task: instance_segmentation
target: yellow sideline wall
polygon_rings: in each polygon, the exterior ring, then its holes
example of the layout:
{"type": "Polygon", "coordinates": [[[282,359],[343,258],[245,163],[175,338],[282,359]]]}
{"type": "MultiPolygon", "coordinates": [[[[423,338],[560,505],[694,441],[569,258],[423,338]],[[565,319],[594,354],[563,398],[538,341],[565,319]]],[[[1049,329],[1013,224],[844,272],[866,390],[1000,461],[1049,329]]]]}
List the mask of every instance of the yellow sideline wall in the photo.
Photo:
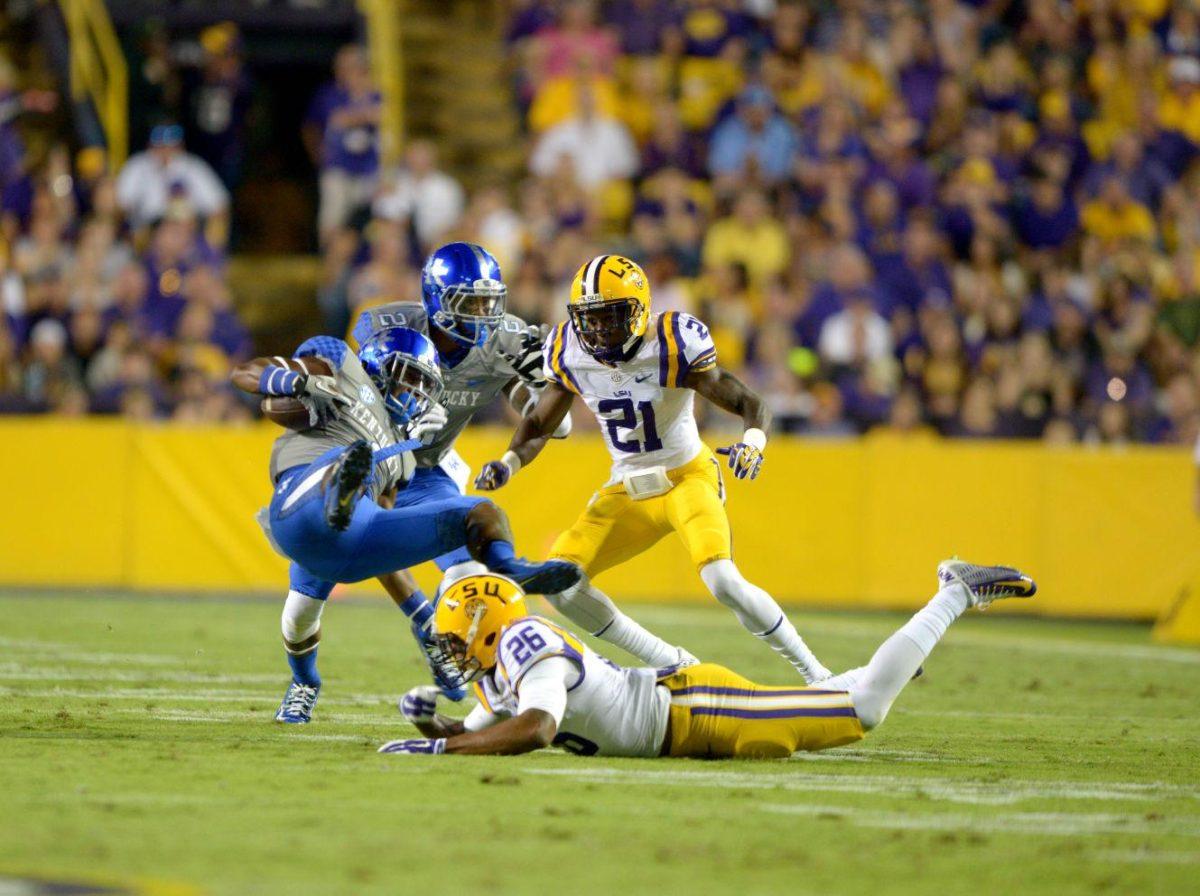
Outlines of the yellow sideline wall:
{"type": "MultiPolygon", "coordinates": [[[[1049,614],[1150,619],[1166,606],[1196,571],[1200,528],[1190,509],[1193,470],[1187,451],[1146,447],[1112,450],[878,438],[826,443],[775,438],[762,475],[755,483],[727,480],[736,559],[746,575],[786,603],[852,607],[913,607],[934,591],[934,564],[947,555],[1019,564],[1037,576],[1042,592],[1027,610],[1049,614]]],[[[218,428],[16,418],[0,421],[0,442],[4,447],[4,512],[0,514],[0,584],[284,592],[286,563],[270,550],[253,517],[268,497],[267,462],[274,428],[218,428]]],[[[607,456],[597,436],[582,436],[552,444],[536,463],[495,496],[513,521],[519,551],[541,558],[559,531],[570,525],[607,472],[607,456]]],[[[644,556],[597,579],[617,599],[708,599],[677,539],[671,535],[644,556]]],[[[474,468],[503,451],[508,433],[498,430],[470,430],[460,442],[461,453],[474,468]]],[[[428,587],[436,580],[429,565],[419,574],[428,587]]]]}

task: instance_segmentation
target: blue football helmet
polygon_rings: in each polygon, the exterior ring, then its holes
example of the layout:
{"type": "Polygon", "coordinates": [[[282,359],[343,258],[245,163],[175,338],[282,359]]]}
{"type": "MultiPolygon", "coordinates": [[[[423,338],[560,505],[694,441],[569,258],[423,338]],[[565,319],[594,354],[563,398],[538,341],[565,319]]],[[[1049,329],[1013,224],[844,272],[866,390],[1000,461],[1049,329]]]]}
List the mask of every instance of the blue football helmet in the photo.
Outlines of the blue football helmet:
{"type": "Polygon", "coordinates": [[[389,327],[375,333],[360,346],[358,357],[364,369],[384,398],[386,408],[393,422],[401,427],[418,420],[437,403],[444,388],[438,355],[432,341],[421,332],[405,327],[389,327]]]}
{"type": "Polygon", "coordinates": [[[430,322],[459,342],[469,346],[481,346],[502,322],[506,304],[507,288],[502,282],[500,268],[495,258],[479,245],[463,242],[445,244],[429,256],[422,272],[422,299],[430,322]]]}

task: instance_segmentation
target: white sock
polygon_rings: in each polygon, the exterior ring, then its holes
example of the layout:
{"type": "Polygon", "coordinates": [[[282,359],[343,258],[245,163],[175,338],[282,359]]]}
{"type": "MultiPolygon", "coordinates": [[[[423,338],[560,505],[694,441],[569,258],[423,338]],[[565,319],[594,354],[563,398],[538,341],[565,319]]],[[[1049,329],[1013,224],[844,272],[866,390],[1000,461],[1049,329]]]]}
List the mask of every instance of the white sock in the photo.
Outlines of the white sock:
{"type": "Polygon", "coordinates": [[[820,682],[820,688],[830,690],[844,690],[848,691],[861,679],[867,668],[866,666],[860,666],[829,677],[820,682]]]}
{"type": "Polygon", "coordinates": [[[282,611],[281,628],[285,646],[289,653],[298,654],[306,653],[315,648],[319,640],[320,618],[326,602],[308,596],[294,590],[289,592],[282,611]]]}
{"type": "Polygon", "coordinates": [[[617,611],[609,625],[604,629],[593,634],[633,655],[648,666],[667,666],[680,661],[680,652],[678,648],[657,637],[624,613],[617,611]]]}
{"type": "Polygon", "coordinates": [[[570,620],[592,634],[624,650],[650,666],[665,666],[679,661],[679,649],[651,633],[617,608],[610,598],[584,578],[572,588],[558,594],[545,596],[552,606],[570,620]]]}
{"type": "Polygon", "coordinates": [[[944,587],[903,626],[880,646],[859,677],[849,685],[850,694],[863,728],[870,729],[882,722],[895,699],[910,680],[949,627],[969,607],[969,596],[965,587],[956,583],[944,587]]]}
{"type": "Polygon", "coordinates": [[[730,559],[711,561],[701,569],[700,576],[712,594],[724,605],[731,609],[745,628],[766,643],[799,671],[808,684],[830,677],[831,672],[816,658],[776,602],[767,592],[746,580],[730,559]]]}

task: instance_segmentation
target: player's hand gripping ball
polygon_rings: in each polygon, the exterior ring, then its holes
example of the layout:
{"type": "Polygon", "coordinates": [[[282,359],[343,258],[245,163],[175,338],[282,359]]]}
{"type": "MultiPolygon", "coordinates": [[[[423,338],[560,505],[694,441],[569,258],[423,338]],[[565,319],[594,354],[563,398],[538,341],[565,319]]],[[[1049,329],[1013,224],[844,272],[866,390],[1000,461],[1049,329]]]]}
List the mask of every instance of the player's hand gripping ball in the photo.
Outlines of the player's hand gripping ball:
{"type": "Polygon", "coordinates": [[[761,451],[755,446],[740,442],[727,447],[717,449],[716,453],[728,456],[728,464],[736,479],[755,479],[759,474],[764,459],[761,451]]]}
{"type": "Polygon", "coordinates": [[[336,380],[331,376],[313,374],[301,376],[297,383],[296,396],[310,412],[310,424],[316,425],[336,418],[341,407],[349,406],[352,402],[349,398],[338,393],[336,387],[336,380]]]}

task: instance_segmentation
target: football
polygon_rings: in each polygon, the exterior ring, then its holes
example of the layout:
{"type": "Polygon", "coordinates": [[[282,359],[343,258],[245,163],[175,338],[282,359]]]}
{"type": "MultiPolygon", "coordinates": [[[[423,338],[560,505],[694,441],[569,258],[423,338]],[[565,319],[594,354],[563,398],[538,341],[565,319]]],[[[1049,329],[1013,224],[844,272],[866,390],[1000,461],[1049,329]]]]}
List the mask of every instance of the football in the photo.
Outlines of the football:
{"type": "MultiPolygon", "coordinates": [[[[266,396],[261,401],[260,408],[264,416],[275,424],[297,432],[310,428],[311,424],[308,408],[298,399],[288,396],[266,396]]],[[[316,357],[300,358],[287,358],[277,357],[272,360],[279,365],[295,371],[311,375],[329,375],[332,371],[326,362],[316,357]]]]}

